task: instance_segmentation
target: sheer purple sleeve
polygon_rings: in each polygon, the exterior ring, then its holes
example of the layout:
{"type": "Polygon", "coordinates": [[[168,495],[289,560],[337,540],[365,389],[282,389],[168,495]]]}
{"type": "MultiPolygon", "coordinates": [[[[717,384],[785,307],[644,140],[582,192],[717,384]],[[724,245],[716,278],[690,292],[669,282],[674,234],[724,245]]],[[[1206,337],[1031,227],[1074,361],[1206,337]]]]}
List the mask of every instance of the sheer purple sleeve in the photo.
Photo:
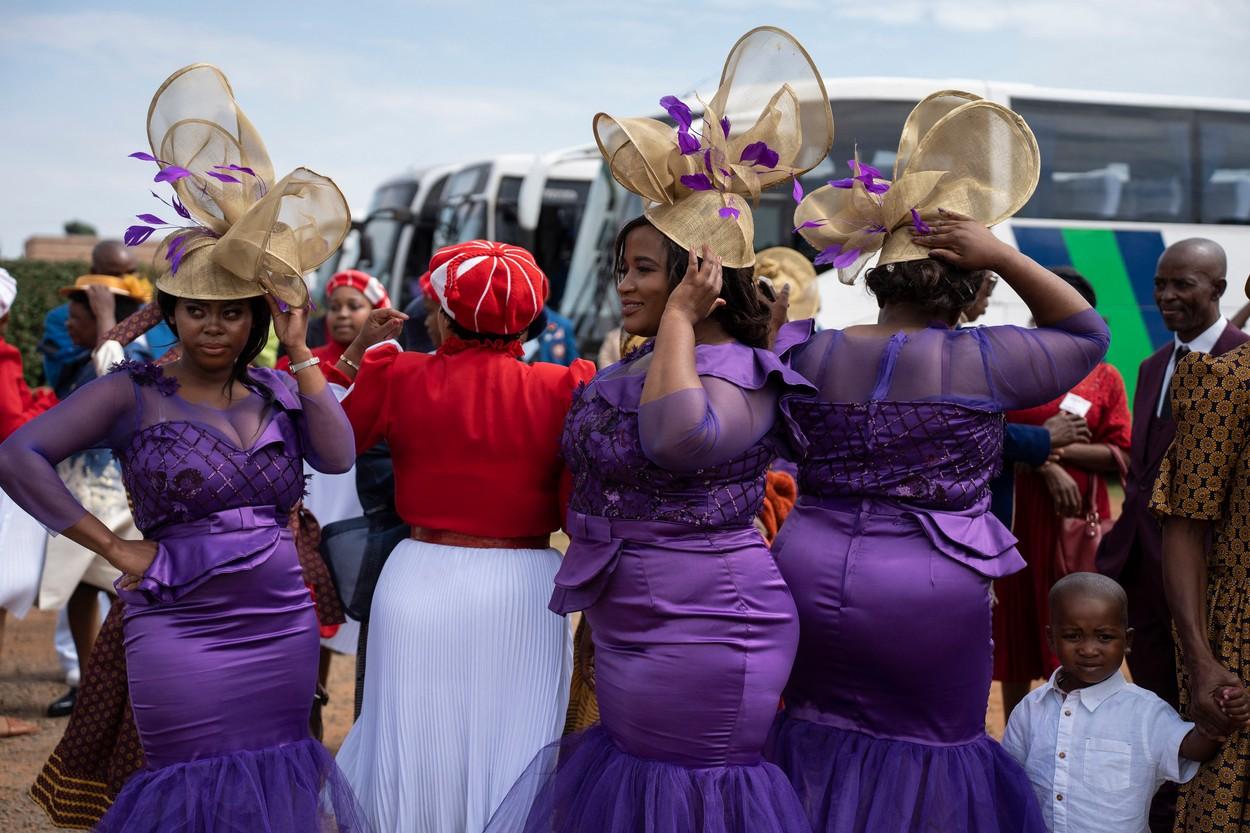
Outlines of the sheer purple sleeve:
{"type": "Polygon", "coordinates": [[[82,519],[86,511],[65,486],[54,467],[74,453],[93,448],[119,448],[134,430],[136,401],[133,384],[126,373],[114,373],[86,384],[57,406],[19,428],[0,447],[0,487],[19,505],[49,529],[59,533],[82,519]]]}
{"type": "Polygon", "coordinates": [[[310,466],[319,472],[327,474],[340,474],[349,471],[355,463],[355,444],[352,428],[332,388],[328,385],[317,395],[308,395],[299,393],[297,381],[288,374],[273,374],[294,393],[299,395],[305,418],[299,421],[300,439],[304,457],[310,466]]]}
{"type": "Polygon", "coordinates": [[[1094,309],[1088,309],[1050,326],[1032,329],[1013,326],[994,326],[981,328],[977,331],[983,338],[985,363],[994,400],[1005,410],[1033,407],[1050,401],[1070,390],[1093,370],[1105,355],[1110,338],[1106,323],[1094,309]]]}
{"type": "Polygon", "coordinates": [[[639,412],[639,430],[642,450],[652,462],[668,471],[687,472],[722,464],[743,453],[760,440],[774,425],[778,392],[772,385],[752,391],[716,377],[702,376],[703,387],[677,391],[641,406],[639,412]]]}

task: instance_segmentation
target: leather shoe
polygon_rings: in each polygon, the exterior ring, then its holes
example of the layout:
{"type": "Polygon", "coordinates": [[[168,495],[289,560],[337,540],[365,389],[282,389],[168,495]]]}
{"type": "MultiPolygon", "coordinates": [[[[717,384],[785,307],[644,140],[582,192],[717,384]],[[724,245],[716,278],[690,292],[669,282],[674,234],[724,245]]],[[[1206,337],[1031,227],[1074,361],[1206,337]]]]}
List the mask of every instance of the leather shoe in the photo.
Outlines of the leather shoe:
{"type": "Polygon", "coordinates": [[[78,687],[70,687],[64,695],[50,704],[47,708],[46,713],[48,717],[64,717],[70,715],[75,708],[78,691],[78,687]]]}

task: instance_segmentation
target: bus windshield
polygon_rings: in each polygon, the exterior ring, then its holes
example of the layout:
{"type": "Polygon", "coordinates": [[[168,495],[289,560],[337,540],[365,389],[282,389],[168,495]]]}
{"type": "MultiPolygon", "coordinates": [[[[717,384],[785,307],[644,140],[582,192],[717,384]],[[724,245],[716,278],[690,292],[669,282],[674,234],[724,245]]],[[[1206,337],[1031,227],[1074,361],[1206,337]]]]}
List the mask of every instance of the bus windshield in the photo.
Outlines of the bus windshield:
{"type": "Polygon", "coordinates": [[[568,278],[573,253],[591,185],[589,181],[553,179],[546,182],[534,243],[535,258],[551,284],[549,305],[559,308],[568,278]]]}

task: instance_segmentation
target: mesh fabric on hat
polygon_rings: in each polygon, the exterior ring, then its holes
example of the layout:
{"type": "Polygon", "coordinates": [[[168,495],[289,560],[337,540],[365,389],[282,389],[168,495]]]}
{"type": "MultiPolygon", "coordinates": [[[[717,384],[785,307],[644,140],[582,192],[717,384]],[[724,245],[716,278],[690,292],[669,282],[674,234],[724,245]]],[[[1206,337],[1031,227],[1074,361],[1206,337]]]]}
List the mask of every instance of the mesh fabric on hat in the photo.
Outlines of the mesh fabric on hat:
{"type": "Polygon", "coordinates": [[[941,91],[926,98],[915,107],[904,126],[891,183],[884,194],[873,193],[855,178],[849,187],[824,186],[808,194],[795,211],[795,224],[804,238],[822,252],[833,250],[847,253],[846,264],[837,264],[839,281],[852,283],[867,263],[879,251],[881,264],[926,258],[929,250],[912,242],[913,208],[921,220],[937,218],[939,208],[960,212],[990,227],[1016,213],[1031,197],[1040,173],[1040,156],[1034,136],[1022,118],[1005,107],[961,91],[941,91]]]}
{"type": "Polygon", "coordinates": [[[205,230],[179,231],[166,240],[167,245],[187,249],[177,271],[161,276],[157,288],[175,295],[210,300],[226,300],[270,293],[291,306],[304,306],[309,299],[302,275],[318,267],[340,245],[350,226],[350,213],[343,195],[331,180],[306,168],[298,168],[275,183],[271,161],[259,135],[236,102],[228,81],[219,68],[198,63],[177,71],[159,87],[148,111],[148,133],[152,150],[162,168],[182,168],[192,173],[171,183],[187,210],[205,230]],[[170,238],[186,237],[181,244],[170,238]]]}
{"type": "Polygon", "coordinates": [[[698,152],[682,153],[676,128],[651,118],[618,118],[600,112],[592,124],[597,142],[615,180],[652,204],[645,214],[659,230],[687,250],[709,244],[728,267],[741,268],[754,263],[754,230],[750,207],[762,190],[787,182],[819,164],[828,153],[833,137],[833,121],[821,76],[805,50],[790,34],[776,28],[762,27],[743,35],[726,59],[717,93],[704,107],[698,152]],[[761,142],[778,155],[776,165],[753,164],[743,153],[761,142]],[[682,181],[682,177],[707,176],[709,188],[701,191],[682,181]],[[722,128],[722,119],[728,119],[728,134],[722,128]]]}

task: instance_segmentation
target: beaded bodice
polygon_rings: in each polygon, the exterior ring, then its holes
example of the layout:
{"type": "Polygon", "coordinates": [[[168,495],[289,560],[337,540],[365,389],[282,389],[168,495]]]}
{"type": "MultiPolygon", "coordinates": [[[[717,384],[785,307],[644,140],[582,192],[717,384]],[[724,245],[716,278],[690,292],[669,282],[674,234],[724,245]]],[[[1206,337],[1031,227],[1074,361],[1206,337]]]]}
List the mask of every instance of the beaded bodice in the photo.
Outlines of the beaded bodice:
{"type": "Polygon", "coordinates": [[[577,390],[566,424],[561,443],[563,457],[574,479],[570,506],[574,511],[616,519],[655,520],[677,522],[708,529],[737,528],[749,525],[763,502],[765,490],[765,473],[778,448],[777,428],[731,461],[692,472],[671,472],[652,463],[642,451],[637,410],[619,406],[602,397],[598,388],[603,383],[597,380],[577,390]]]}
{"type": "Polygon", "coordinates": [[[839,498],[854,496],[890,498],[925,508],[955,511],[972,507],[987,494],[988,483],[1001,467],[1004,415],[952,403],[871,401],[863,403],[834,403],[796,397],[788,402],[791,416],[808,443],[806,456],[799,468],[800,494],[818,497],[839,498]]]}

